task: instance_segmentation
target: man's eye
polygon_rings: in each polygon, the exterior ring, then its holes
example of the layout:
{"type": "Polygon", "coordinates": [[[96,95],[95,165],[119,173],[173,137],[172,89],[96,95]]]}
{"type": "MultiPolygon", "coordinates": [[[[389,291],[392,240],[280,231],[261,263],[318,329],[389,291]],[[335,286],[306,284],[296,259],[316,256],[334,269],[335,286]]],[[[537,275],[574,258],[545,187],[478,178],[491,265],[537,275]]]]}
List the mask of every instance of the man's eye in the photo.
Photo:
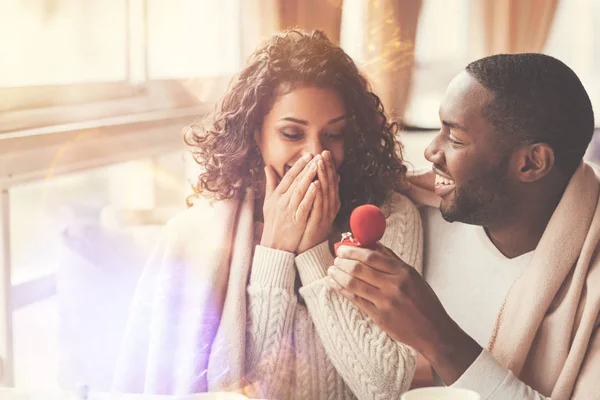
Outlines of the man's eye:
{"type": "Polygon", "coordinates": [[[456,140],[449,136],[448,139],[450,143],[457,145],[463,145],[463,143],[456,140]]]}

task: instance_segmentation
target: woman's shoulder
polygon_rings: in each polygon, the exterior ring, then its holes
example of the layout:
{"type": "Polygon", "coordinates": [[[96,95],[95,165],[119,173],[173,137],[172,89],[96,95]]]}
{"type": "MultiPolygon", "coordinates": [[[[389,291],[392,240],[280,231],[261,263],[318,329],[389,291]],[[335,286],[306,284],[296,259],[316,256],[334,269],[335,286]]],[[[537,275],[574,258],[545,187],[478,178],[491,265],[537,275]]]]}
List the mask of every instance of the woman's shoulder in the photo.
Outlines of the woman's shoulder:
{"type": "Polygon", "coordinates": [[[392,192],[388,197],[386,201],[382,207],[384,213],[388,219],[393,217],[406,216],[419,216],[419,211],[415,204],[405,195],[401,193],[397,192],[392,192]]]}
{"type": "Polygon", "coordinates": [[[170,219],[165,226],[165,231],[170,239],[183,238],[196,238],[212,233],[217,234],[230,219],[235,216],[239,202],[233,199],[227,200],[212,201],[203,199],[194,202],[192,206],[181,212],[170,219]]]}
{"type": "Polygon", "coordinates": [[[391,249],[403,260],[420,272],[422,268],[422,223],[419,211],[413,202],[407,197],[400,193],[393,193],[388,199],[389,215],[386,221],[386,230],[381,240],[384,245],[391,249]]]}
{"type": "Polygon", "coordinates": [[[421,217],[418,209],[412,201],[408,197],[401,193],[393,192],[388,198],[382,207],[382,209],[386,217],[387,227],[386,231],[392,232],[407,232],[421,229],[422,225],[421,217]]]}

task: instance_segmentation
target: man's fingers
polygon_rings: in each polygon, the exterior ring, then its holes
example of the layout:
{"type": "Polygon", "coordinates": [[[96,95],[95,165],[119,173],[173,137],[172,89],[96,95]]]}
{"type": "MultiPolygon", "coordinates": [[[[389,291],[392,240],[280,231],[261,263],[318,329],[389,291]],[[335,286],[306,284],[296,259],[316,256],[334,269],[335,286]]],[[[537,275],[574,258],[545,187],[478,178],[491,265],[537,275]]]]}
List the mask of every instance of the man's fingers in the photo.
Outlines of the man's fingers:
{"type": "Polygon", "coordinates": [[[365,299],[355,295],[347,291],[338,283],[333,278],[329,277],[328,280],[330,287],[343,296],[352,303],[358,308],[366,314],[371,316],[376,310],[376,306],[369,301],[365,299]]]}
{"type": "Polygon", "coordinates": [[[392,257],[385,252],[372,250],[364,248],[343,245],[338,248],[337,253],[338,257],[355,260],[367,265],[372,268],[388,274],[398,272],[398,268],[411,268],[398,257],[392,257]]]}
{"type": "Polygon", "coordinates": [[[376,304],[380,295],[380,290],[363,281],[348,274],[335,266],[331,266],[328,270],[329,277],[335,280],[344,290],[353,295],[364,298],[372,303],[376,304]]]}
{"type": "Polygon", "coordinates": [[[280,194],[285,193],[290,187],[295,180],[298,175],[303,171],[307,164],[312,160],[312,156],[309,152],[302,157],[298,160],[295,163],[287,173],[283,177],[280,183],[277,187],[276,191],[280,194]]]}
{"type": "Polygon", "coordinates": [[[385,274],[358,261],[344,258],[336,257],[334,261],[334,266],[351,276],[364,282],[374,287],[379,288],[383,287],[388,280],[389,275],[385,274]]]}
{"type": "Polygon", "coordinates": [[[401,260],[391,249],[385,246],[380,242],[377,242],[375,246],[375,251],[377,251],[383,254],[385,254],[391,257],[396,259],[401,260]]]}

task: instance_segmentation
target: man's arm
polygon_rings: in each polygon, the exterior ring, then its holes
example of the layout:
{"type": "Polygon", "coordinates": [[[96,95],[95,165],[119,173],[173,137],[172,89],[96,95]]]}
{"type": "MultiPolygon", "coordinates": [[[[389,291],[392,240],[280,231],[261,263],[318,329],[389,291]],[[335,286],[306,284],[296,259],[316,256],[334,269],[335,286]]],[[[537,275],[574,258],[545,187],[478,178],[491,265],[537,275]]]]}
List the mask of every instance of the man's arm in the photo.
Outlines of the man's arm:
{"type": "Polygon", "coordinates": [[[418,272],[406,264],[391,251],[380,245],[379,251],[343,246],[338,250],[339,257],[335,259],[333,267],[329,269],[329,275],[336,284],[332,285],[370,316],[373,320],[393,338],[414,348],[428,360],[445,384],[451,384],[457,380],[475,360],[483,349],[452,320],[431,288],[418,272]]]}
{"type": "Polygon", "coordinates": [[[431,288],[423,278],[388,249],[380,246],[377,251],[351,247],[341,247],[338,251],[339,256],[329,270],[329,274],[333,281],[333,286],[370,317],[394,339],[409,345],[426,357],[445,384],[473,390],[481,394],[483,399],[497,399],[516,398],[528,400],[537,400],[546,398],[519,380],[509,371],[503,368],[488,352],[484,350],[452,320],[431,288]]]}
{"type": "Polygon", "coordinates": [[[480,394],[482,400],[486,399],[491,400],[515,399],[532,400],[546,400],[547,398],[524,383],[514,376],[512,372],[502,367],[490,353],[484,349],[477,358],[458,379],[451,387],[455,387],[472,390],[480,394]]]}

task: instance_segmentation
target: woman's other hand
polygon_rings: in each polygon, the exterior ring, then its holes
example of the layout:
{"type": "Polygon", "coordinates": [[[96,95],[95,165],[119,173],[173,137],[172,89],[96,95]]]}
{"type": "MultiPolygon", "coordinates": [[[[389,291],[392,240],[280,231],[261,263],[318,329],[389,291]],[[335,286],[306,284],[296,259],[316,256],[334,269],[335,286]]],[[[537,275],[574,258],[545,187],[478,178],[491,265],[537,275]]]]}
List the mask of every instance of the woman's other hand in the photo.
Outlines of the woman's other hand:
{"type": "Polygon", "coordinates": [[[266,194],[263,207],[264,219],[264,227],[260,245],[279,250],[295,253],[305,231],[311,210],[316,197],[320,190],[320,182],[313,180],[317,173],[317,160],[312,158],[311,154],[306,154],[296,162],[277,186],[277,175],[270,166],[265,166],[266,182],[266,194]]]}
{"type": "Polygon", "coordinates": [[[339,177],[336,171],[335,163],[329,151],[324,151],[321,155],[317,155],[314,159],[318,165],[317,172],[321,190],[317,192],[304,234],[298,246],[297,253],[299,254],[309,249],[326,240],[332,232],[333,223],[340,209],[339,184],[339,177]]]}

